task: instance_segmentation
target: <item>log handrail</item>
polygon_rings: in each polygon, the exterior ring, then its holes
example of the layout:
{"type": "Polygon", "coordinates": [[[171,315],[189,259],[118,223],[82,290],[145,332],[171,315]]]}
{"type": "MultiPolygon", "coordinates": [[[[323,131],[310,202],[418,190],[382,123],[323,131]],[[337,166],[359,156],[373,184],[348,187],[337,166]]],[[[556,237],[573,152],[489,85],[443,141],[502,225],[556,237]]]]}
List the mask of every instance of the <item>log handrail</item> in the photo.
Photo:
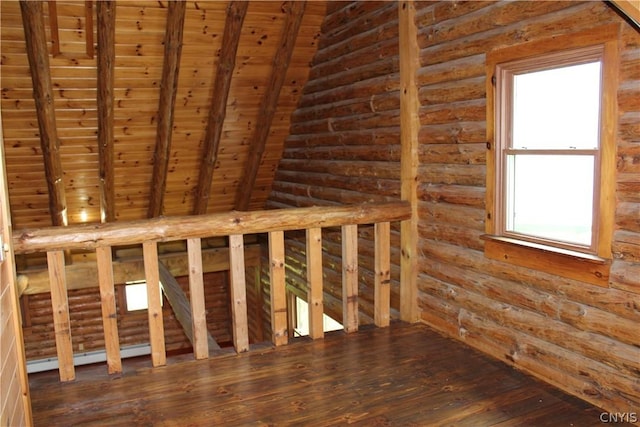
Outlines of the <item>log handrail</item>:
{"type": "Polygon", "coordinates": [[[99,247],[138,244],[150,241],[158,242],[196,238],[218,237],[239,234],[250,234],[277,231],[299,230],[317,227],[331,227],[408,220],[412,214],[408,201],[391,202],[350,206],[312,207],[242,212],[236,211],[195,216],[160,217],[145,220],[97,224],[74,225],[66,227],[51,227],[13,231],[14,253],[21,254],[62,250],[92,250],[99,247]]]}
{"type": "Polygon", "coordinates": [[[229,238],[229,269],[233,342],[237,353],[249,351],[245,265],[246,252],[243,238],[245,234],[268,233],[272,341],[275,346],[288,344],[284,230],[307,230],[307,268],[310,332],[311,339],[322,338],[323,293],[322,282],[322,242],[321,229],[327,227],[341,227],[343,324],[345,333],[357,332],[358,328],[358,224],[375,224],[375,325],[382,327],[388,326],[390,305],[389,286],[390,278],[389,237],[391,221],[405,221],[411,218],[411,206],[407,201],[347,206],[315,207],[224,213],[183,217],[161,217],[139,221],[63,227],[53,227],[13,232],[15,253],[46,252],[47,256],[61,382],[75,379],[66,279],[63,251],[75,249],[96,250],[105,344],[109,374],[122,371],[118,339],[113,267],[111,256],[112,246],[142,244],[144,271],[148,296],[148,320],[152,363],[154,367],[166,364],[166,355],[162,308],[160,304],[160,268],[158,258],[158,242],[186,239],[189,243],[189,278],[191,294],[190,307],[194,314],[184,323],[191,332],[195,358],[205,358],[211,349],[206,339],[206,323],[203,301],[202,281],[201,238],[224,236],[229,238]]]}

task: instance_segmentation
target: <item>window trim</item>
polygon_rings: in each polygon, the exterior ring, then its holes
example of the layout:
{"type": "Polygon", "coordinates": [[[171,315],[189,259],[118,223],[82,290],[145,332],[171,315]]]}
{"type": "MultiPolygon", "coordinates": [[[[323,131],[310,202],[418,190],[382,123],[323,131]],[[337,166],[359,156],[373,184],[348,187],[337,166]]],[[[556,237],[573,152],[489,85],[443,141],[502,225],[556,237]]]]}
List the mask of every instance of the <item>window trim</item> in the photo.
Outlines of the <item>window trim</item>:
{"type": "Polygon", "coordinates": [[[557,36],[497,49],[488,53],[486,58],[487,88],[486,104],[487,124],[487,164],[486,187],[485,256],[514,264],[536,269],[601,286],[608,286],[615,213],[615,194],[617,107],[618,65],[618,45],[619,25],[611,24],[579,32],[557,36]],[[570,245],[548,245],[543,239],[525,240],[504,233],[502,226],[502,200],[497,200],[497,184],[503,182],[501,163],[502,151],[496,145],[497,122],[509,111],[496,111],[496,76],[500,64],[515,64],[528,61],[530,57],[544,56],[551,59],[552,64],[556,64],[554,57],[564,57],[567,51],[586,52],[595,50],[602,50],[602,92],[599,161],[598,175],[594,178],[600,183],[594,206],[599,212],[597,223],[592,224],[596,235],[591,253],[578,250],[570,245]]]}

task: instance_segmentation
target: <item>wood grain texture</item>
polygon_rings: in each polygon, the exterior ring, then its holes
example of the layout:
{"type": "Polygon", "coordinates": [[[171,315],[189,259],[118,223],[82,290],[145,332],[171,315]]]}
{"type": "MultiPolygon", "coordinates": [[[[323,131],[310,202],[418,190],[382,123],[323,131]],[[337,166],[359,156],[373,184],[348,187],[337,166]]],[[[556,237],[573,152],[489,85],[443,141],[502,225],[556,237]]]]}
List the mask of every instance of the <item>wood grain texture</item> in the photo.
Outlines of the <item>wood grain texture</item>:
{"type": "Polygon", "coordinates": [[[119,338],[117,320],[117,313],[113,275],[112,249],[110,246],[96,249],[97,260],[98,276],[100,292],[103,328],[104,328],[104,338],[108,372],[111,374],[122,372],[122,367],[119,338]]]}
{"type": "Polygon", "coordinates": [[[505,365],[442,336],[423,326],[392,323],[390,328],[366,329],[354,334],[330,333],[322,340],[303,340],[270,350],[251,351],[237,356],[171,364],[161,370],[151,371],[147,366],[133,365],[115,382],[98,369],[86,367],[78,368],[78,380],[61,388],[49,373],[37,374],[31,378],[35,425],[43,423],[52,426],[87,423],[108,424],[115,420],[130,425],[164,422],[173,425],[284,425],[289,424],[327,426],[354,424],[359,425],[523,425],[568,424],[597,427],[601,410],[533,379],[505,365]]]}
{"type": "Polygon", "coordinates": [[[52,225],[63,226],[68,224],[66,197],[62,165],[60,155],[60,142],[58,138],[54,104],[53,101],[54,97],[50,71],[49,58],[44,27],[43,2],[31,1],[20,2],[27,54],[30,66],[30,72],[33,85],[33,99],[35,103],[37,115],[41,150],[43,158],[49,197],[49,208],[52,225]]]}
{"type": "Polygon", "coordinates": [[[200,238],[196,238],[187,240],[188,254],[189,276],[189,291],[192,316],[193,344],[194,355],[196,359],[202,359],[208,357],[209,351],[208,337],[209,335],[207,329],[204,287],[202,251],[202,243],[200,238]]]}
{"type": "Polygon", "coordinates": [[[100,203],[100,218],[102,222],[113,222],[116,217],[115,203],[114,138],[114,107],[115,97],[114,93],[115,77],[115,41],[116,11],[115,1],[100,1],[96,3],[97,26],[97,49],[98,53],[97,62],[97,123],[99,166],[100,203]]]}
{"type": "Polygon", "coordinates": [[[283,10],[286,10],[286,16],[279,46],[273,58],[271,74],[267,85],[269,89],[261,100],[259,109],[261,113],[255,126],[255,130],[250,141],[248,161],[245,167],[240,186],[241,191],[237,193],[235,209],[242,211],[248,209],[260,165],[263,159],[266,145],[282,89],[290,63],[306,5],[306,1],[291,1],[283,4],[283,10]]]}
{"type": "Polygon", "coordinates": [[[245,1],[231,1],[227,8],[220,57],[217,64],[214,92],[215,96],[211,97],[211,103],[205,135],[205,146],[197,184],[193,214],[203,214],[207,212],[213,173],[217,162],[221,138],[231,84],[242,27],[249,3],[245,1]]]}
{"type": "Polygon", "coordinates": [[[151,180],[149,206],[147,216],[151,218],[161,215],[166,185],[168,171],[174,120],[174,110],[179,80],[180,63],[183,41],[183,32],[185,19],[186,1],[170,1],[168,4],[167,19],[164,42],[164,57],[161,87],[159,98],[157,118],[157,133],[153,161],[153,171],[151,180]]]}
{"type": "Polygon", "coordinates": [[[135,244],[152,239],[159,241],[181,240],[187,238],[224,236],[240,232],[244,234],[285,230],[298,230],[314,227],[329,227],[347,224],[365,224],[386,221],[395,221],[409,218],[409,210],[406,202],[387,202],[389,203],[366,204],[328,208],[324,207],[315,207],[281,210],[272,210],[248,212],[236,212],[195,216],[157,218],[146,221],[110,223],[106,224],[74,226],[64,230],[59,227],[14,232],[13,238],[14,248],[17,253],[54,250],[54,248],[73,249],[93,249],[99,246],[135,244]]]}
{"type": "Polygon", "coordinates": [[[249,350],[246,290],[245,271],[243,235],[229,235],[229,241],[230,255],[231,307],[233,326],[233,341],[236,352],[241,353],[249,350]]]}
{"type": "Polygon", "coordinates": [[[151,348],[152,363],[154,367],[163,366],[166,364],[166,354],[162,307],[161,304],[161,297],[159,269],[159,265],[156,242],[143,242],[144,262],[145,276],[147,292],[147,312],[149,333],[149,337],[151,348]]]}
{"type": "Polygon", "coordinates": [[[344,225],[342,228],[342,284],[343,326],[345,332],[350,333],[357,332],[359,323],[358,320],[358,298],[359,280],[358,257],[358,230],[357,225],[344,225]]]}
{"type": "Polygon", "coordinates": [[[324,338],[324,328],[323,316],[324,312],[323,279],[322,265],[323,267],[322,254],[322,232],[320,228],[311,228],[306,230],[306,254],[307,278],[307,301],[309,309],[309,336],[313,339],[324,338]]]}
{"type": "Polygon", "coordinates": [[[271,319],[272,341],[275,346],[286,345],[288,341],[287,314],[288,313],[287,306],[285,272],[285,257],[284,232],[279,231],[269,233],[269,269],[271,308],[271,319]]]}
{"type": "Polygon", "coordinates": [[[55,338],[59,369],[60,381],[64,382],[75,380],[75,375],[71,331],[71,326],[64,268],[64,254],[61,250],[47,253],[51,286],[51,301],[53,312],[53,322],[55,333],[55,338]]]}

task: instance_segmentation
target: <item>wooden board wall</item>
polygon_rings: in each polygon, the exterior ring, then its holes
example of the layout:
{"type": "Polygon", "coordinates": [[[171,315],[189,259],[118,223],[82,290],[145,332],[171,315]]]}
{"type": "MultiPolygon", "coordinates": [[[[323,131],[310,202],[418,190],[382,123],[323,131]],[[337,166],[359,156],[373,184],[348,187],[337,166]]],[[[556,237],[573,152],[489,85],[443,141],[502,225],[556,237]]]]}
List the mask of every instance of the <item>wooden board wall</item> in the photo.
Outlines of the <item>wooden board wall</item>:
{"type": "MultiPolygon", "coordinates": [[[[423,321],[448,335],[610,411],[633,411],[640,407],[640,336],[637,329],[640,322],[640,167],[640,34],[604,2],[522,2],[421,2],[417,4],[418,43],[420,47],[419,92],[421,104],[419,144],[419,306],[423,321]],[[525,268],[518,268],[483,257],[485,181],[485,55],[488,49],[575,31],[613,22],[621,26],[618,100],[616,226],[612,250],[614,254],[609,287],[603,288],[525,268]]],[[[323,26],[321,43],[299,108],[294,113],[292,127],[276,177],[269,204],[276,207],[354,202],[399,195],[399,121],[396,10],[388,3],[356,2],[333,4],[323,26]]],[[[304,269],[301,240],[289,241],[287,262],[304,269]]],[[[338,279],[326,265],[325,294],[337,294],[338,279]]],[[[302,277],[293,281],[303,288],[302,277]]]]}
{"type": "Polygon", "coordinates": [[[28,426],[33,423],[24,349],[22,332],[20,327],[21,315],[18,303],[18,287],[16,283],[15,264],[11,239],[12,230],[9,212],[5,165],[1,157],[3,153],[2,140],[2,127],[0,123],[0,236],[5,244],[0,248],[2,259],[0,259],[0,426],[28,426]]]}
{"type": "MultiPolygon", "coordinates": [[[[69,291],[69,309],[71,321],[71,331],[74,353],[79,353],[104,349],[104,338],[101,316],[100,295],[97,287],[69,291]]],[[[52,318],[51,300],[48,293],[22,296],[23,310],[25,314],[23,325],[25,348],[27,360],[36,360],[56,356],[56,352],[52,318]]],[[[208,273],[204,274],[205,298],[208,330],[220,345],[229,345],[232,339],[230,322],[228,277],[226,272],[208,273]]],[[[126,313],[121,306],[122,300],[116,297],[118,320],[118,330],[121,347],[149,343],[149,330],[146,310],[126,313]]],[[[163,316],[166,348],[168,352],[177,351],[191,351],[191,344],[186,337],[166,298],[163,305],[163,316]]],[[[186,296],[189,295],[188,277],[177,278],[186,296]]],[[[116,293],[124,291],[116,288],[116,293]]],[[[123,284],[115,287],[122,288],[123,284]]]]}
{"type": "MultiPolygon", "coordinates": [[[[115,2],[115,31],[113,152],[115,220],[146,219],[150,197],[164,55],[164,41],[167,18],[167,2],[148,0],[115,2]]],[[[58,0],[56,4],[60,54],[50,54],[51,81],[69,223],[100,222],[97,90],[97,55],[86,55],[86,41],[89,36],[96,42],[96,24],[90,32],[85,15],[85,2],[93,5],[89,13],[96,23],[96,1],[58,0]]],[[[191,215],[205,142],[206,128],[213,92],[225,24],[227,1],[202,0],[186,2],[186,9],[163,215],[191,215]]],[[[268,87],[275,54],[278,49],[288,6],[280,1],[250,1],[240,37],[219,150],[212,179],[208,212],[224,212],[233,209],[237,191],[248,191],[240,187],[253,133],[261,115],[260,101],[272,88],[268,87]]],[[[2,65],[0,80],[10,201],[16,229],[51,225],[43,159],[19,2],[5,1],[0,3],[2,65]]],[[[310,59],[315,51],[319,25],[325,13],[325,2],[313,1],[307,4],[269,130],[265,150],[248,209],[263,209],[289,127],[289,119],[308,76],[310,59]]],[[[43,4],[47,46],[52,46],[48,4],[43,4]]]]}

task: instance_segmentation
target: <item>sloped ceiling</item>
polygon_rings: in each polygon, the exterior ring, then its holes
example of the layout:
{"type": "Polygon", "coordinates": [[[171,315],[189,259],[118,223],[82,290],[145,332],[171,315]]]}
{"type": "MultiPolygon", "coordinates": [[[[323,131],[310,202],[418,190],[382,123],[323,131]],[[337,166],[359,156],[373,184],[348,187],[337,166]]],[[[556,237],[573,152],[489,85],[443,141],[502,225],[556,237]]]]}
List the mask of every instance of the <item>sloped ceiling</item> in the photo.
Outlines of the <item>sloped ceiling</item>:
{"type": "Polygon", "coordinates": [[[184,1],[184,23],[177,6],[166,1],[125,1],[113,2],[58,1],[42,2],[25,13],[19,2],[1,1],[1,54],[2,120],[13,229],[114,220],[134,220],[160,215],[170,216],[263,208],[289,129],[289,118],[298,101],[309,72],[326,6],[325,2],[258,1],[254,2],[184,1]],[[34,90],[34,82],[45,85],[49,79],[50,92],[34,90]],[[29,37],[25,40],[24,13],[34,21],[27,24],[29,37]],[[42,104],[38,114],[33,94],[42,104]],[[55,117],[41,117],[47,110],[55,117]],[[50,127],[41,126],[49,119],[50,127]]]}

